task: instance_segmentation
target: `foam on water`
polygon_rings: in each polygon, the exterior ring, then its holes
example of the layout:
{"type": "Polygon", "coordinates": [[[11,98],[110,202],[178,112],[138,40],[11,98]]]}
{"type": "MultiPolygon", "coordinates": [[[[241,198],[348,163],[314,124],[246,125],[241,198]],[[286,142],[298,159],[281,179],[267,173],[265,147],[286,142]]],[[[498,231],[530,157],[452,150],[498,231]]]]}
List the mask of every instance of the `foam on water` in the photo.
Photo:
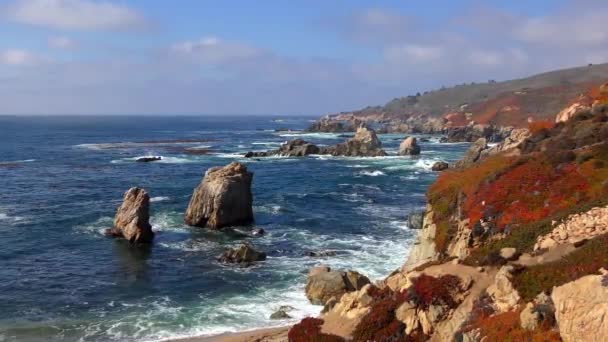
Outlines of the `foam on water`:
{"type": "MultiPolygon", "coordinates": [[[[146,164],[150,163],[157,164],[180,164],[197,162],[198,158],[196,157],[188,158],[169,156],[163,156],[161,160],[153,161],[146,163],[142,163],[140,164],[146,164]]],[[[139,156],[135,157],[122,158],[110,162],[114,164],[131,163],[139,163],[141,162],[137,162],[137,159],[145,157],[150,157],[148,156],[139,156]]]]}
{"type": "Polygon", "coordinates": [[[338,139],[344,133],[329,133],[307,132],[291,132],[289,133],[282,133],[278,134],[279,136],[284,137],[306,137],[320,139],[338,139]]]}
{"type": "Polygon", "coordinates": [[[379,176],[383,176],[387,175],[383,172],[379,170],[375,170],[373,171],[363,171],[359,172],[360,175],[367,176],[375,177],[379,176]]]}
{"type": "Polygon", "coordinates": [[[170,199],[169,197],[163,196],[155,196],[150,198],[150,202],[157,202],[166,201],[170,199]]]}

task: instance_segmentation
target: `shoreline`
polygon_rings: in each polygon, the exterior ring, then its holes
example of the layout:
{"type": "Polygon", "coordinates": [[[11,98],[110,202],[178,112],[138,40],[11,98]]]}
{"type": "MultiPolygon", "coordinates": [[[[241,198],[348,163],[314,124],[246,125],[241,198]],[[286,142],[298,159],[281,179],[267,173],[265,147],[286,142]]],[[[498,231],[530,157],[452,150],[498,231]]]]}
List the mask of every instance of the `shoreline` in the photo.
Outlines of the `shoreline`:
{"type": "Polygon", "coordinates": [[[256,329],[240,332],[228,332],[215,335],[201,336],[197,336],[185,338],[171,339],[164,341],[179,342],[252,342],[256,341],[281,342],[287,341],[287,334],[292,325],[287,325],[285,326],[270,328],[254,328],[256,329]]]}

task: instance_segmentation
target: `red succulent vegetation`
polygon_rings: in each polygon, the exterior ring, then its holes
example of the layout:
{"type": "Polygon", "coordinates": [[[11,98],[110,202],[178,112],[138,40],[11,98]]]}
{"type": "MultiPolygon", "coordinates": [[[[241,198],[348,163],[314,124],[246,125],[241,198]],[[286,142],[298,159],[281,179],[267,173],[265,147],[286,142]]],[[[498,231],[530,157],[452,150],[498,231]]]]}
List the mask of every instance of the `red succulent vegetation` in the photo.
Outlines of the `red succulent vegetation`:
{"type": "Polygon", "coordinates": [[[307,317],[291,328],[288,333],[288,338],[289,342],[344,342],[345,340],[339,336],[321,333],[321,327],[324,322],[322,319],[307,317]]]}

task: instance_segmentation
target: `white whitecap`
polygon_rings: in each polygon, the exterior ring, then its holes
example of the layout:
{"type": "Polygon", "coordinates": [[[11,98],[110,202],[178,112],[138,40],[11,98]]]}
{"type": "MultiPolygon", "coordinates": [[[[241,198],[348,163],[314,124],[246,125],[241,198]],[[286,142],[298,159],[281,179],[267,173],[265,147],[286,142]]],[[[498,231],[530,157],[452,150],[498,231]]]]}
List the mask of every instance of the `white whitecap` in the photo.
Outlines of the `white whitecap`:
{"type": "Polygon", "coordinates": [[[373,171],[361,171],[359,174],[361,175],[374,177],[387,175],[385,173],[379,170],[375,170],[373,171]]]}
{"type": "Polygon", "coordinates": [[[168,200],[171,198],[164,196],[158,196],[150,198],[150,202],[159,202],[168,200]]]}

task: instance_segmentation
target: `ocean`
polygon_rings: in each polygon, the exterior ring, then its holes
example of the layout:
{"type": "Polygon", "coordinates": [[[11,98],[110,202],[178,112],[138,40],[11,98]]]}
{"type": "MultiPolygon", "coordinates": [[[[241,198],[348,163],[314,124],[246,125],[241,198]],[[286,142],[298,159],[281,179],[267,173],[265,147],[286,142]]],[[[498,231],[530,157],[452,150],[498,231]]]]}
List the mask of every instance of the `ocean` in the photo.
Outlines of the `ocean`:
{"type": "Polygon", "coordinates": [[[403,264],[417,233],[406,225],[407,213],[425,208],[424,192],[437,175],[429,169],[436,160],[456,161],[466,149],[468,144],[440,144],[438,136],[429,136],[429,141],[421,142],[422,154],[418,157],[396,157],[396,151],[405,134],[379,135],[389,156],[372,158],[313,156],[302,158],[242,158],[244,152],[274,149],[286,140],[301,138],[324,146],[344,141],[349,134],[302,133],[313,118],[271,117],[114,117],[108,116],[0,117],[0,341],[150,341],[213,334],[289,324],[319,312],[321,308],[307,303],[304,292],[307,269],[322,263],[337,269],[357,270],[373,279],[380,279],[403,264]],[[253,183],[255,226],[267,231],[264,237],[250,238],[234,230],[214,231],[184,225],[183,216],[194,187],[199,183],[206,169],[235,161],[243,162],[254,175],[253,183]],[[124,241],[104,237],[102,231],[109,227],[124,192],[133,185],[145,188],[151,196],[151,222],[157,236],[149,248],[134,248],[124,241]],[[248,268],[219,264],[215,259],[224,249],[246,241],[269,255],[267,260],[248,268]],[[284,304],[293,307],[290,320],[274,321],[268,317],[284,304]],[[336,256],[318,258],[305,256],[308,251],[336,250],[336,256]],[[139,164],[135,159],[142,155],[162,155],[163,161],[139,164]],[[190,155],[191,148],[208,150],[208,154],[190,155]]]}

